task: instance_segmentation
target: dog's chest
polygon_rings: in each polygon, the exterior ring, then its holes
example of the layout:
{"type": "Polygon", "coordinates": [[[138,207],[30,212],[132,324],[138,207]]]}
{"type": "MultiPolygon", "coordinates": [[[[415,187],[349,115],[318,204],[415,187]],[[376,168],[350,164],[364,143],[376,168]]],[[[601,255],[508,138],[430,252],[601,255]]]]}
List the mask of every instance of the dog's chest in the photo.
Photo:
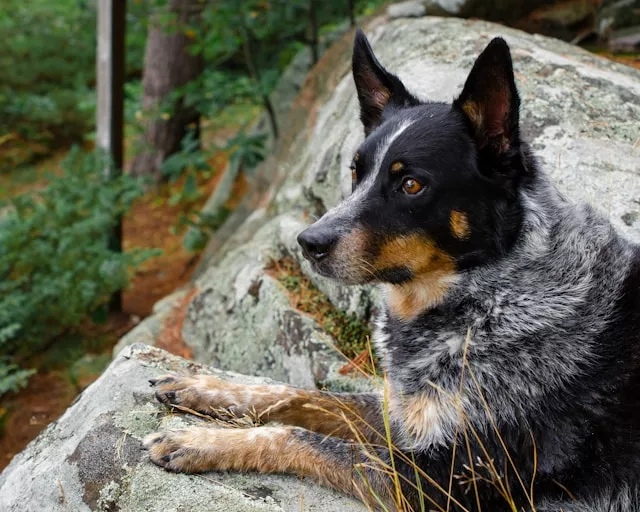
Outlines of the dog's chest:
{"type": "Polygon", "coordinates": [[[485,315],[475,311],[467,311],[456,314],[448,314],[437,310],[412,321],[397,321],[384,313],[379,320],[373,340],[379,355],[382,359],[386,372],[403,385],[406,392],[414,392],[420,390],[429,382],[448,387],[459,376],[463,361],[470,348],[475,347],[475,339],[479,337],[486,338],[488,334],[485,326],[489,324],[485,315]]]}

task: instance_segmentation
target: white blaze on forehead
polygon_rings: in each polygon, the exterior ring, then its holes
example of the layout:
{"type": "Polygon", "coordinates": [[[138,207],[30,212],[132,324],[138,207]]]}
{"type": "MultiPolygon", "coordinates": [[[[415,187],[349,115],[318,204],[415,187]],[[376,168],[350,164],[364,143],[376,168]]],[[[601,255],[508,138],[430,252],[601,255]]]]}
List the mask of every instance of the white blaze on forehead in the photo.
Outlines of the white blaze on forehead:
{"type": "Polygon", "coordinates": [[[390,147],[397,138],[410,126],[415,122],[411,119],[407,119],[398,125],[395,131],[379,142],[376,148],[376,153],[374,159],[374,167],[368,177],[375,176],[379,172],[385,157],[390,147]]]}
{"type": "Polygon", "coordinates": [[[352,215],[358,212],[363,199],[371,189],[380,170],[385,157],[389,149],[395,140],[410,126],[415,122],[411,119],[407,119],[402,122],[396,127],[395,131],[381,140],[377,145],[375,151],[373,167],[369,171],[365,180],[357,188],[353,193],[327,212],[322,219],[341,216],[348,212],[352,215]]]}

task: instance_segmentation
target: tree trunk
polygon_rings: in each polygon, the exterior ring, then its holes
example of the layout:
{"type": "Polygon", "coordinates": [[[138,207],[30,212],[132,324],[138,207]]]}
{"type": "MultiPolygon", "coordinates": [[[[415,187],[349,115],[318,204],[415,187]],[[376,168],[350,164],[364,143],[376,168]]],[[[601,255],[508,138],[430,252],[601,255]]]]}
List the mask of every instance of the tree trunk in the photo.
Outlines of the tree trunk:
{"type": "MultiPolygon", "coordinates": [[[[97,98],[96,139],[97,147],[106,154],[101,156],[105,181],[117,179],[122,174],[123,158],[123,131],[124,99],[125,52],[126,3],[120,0],[100,0],[98,4],[97,49],[97,98]]],[[[113,252],[122,252],[122,217],[116,219],[115,225],[109,236],[108,245],[113,252]]],[[[122,291],[117,291],[110,297],[109,311],[122,311],[122,291]]]]}
{"type": "Polygon", "coordinates": [[[161,24],[161,13],[153,14],[149,24],[143,75],[143,93],[142,104],[144,115],[149,117],[145,123],[143,136],[131,166],[130,173],[137,176],[150,176],[155,183],[162,181],[160,169],[163,162],[166,158],[180,149],[180,143],[190,126],[199,131],[199,114],[194,108],[187,108],[181,98],[174,103],[170,118],[164,119],[158,110],[171,92],[198,77],[203,70],[203,60],[201,55],[191,55],[188,50],[190,39],[185,32],[185,28],[198,22],[204,3],[197,0],[168,0],[167,11],[176,15],[177,31],[161,24]]]}
{"type": "Polygon", "coordinates": [[[319,40],[318,31],[317,8],[315,0],[310,0],[309,5],[309,13],[311,36],[310,40],[310,44],[312,55],[312,61],[314,65],[318,62],[319,58],[319,40]]]}

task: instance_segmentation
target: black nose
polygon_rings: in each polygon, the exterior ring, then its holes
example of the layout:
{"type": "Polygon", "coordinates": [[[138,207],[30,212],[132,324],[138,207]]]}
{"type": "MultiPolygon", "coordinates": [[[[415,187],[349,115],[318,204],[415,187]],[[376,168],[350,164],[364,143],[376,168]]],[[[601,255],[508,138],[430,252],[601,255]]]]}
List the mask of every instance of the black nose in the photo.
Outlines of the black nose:
{"type": "Polygon", "coordinates": [[[304,256],[308,259],[312,260],[319,261],[327,257],[334,243],[338,240],[333,231],[328,229],[317,226],[311,226],[298,235],[297,240],[302,248],[304,256]]]}

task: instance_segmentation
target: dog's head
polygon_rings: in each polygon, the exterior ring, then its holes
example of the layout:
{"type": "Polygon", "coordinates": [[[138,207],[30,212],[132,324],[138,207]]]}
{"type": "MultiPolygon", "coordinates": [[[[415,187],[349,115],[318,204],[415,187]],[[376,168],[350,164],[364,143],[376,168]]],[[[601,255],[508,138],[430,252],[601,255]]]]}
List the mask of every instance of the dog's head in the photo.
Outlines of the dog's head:
{"type": "Polygon", "coordinates": [[[409,92],[398,78],[383,68],[375,56],[363,32],[358,31],[354,42],[353,73],[366,138],[354,154],[351,164],[353,193],[298,236],[298,240],[306,257],[320,274],[348,283],[385,282],[416,293],[410,285],[420,283],[432,293],[443,290],[459,270],[480,264],[507,251],[519,231],[521,215],[517,190],[527,172],[527,160],[519,136],[519,102],[509,49],[504,40],[495,38],[476,60],[460,96],[451,104],[420,101],[409,92]]]}

